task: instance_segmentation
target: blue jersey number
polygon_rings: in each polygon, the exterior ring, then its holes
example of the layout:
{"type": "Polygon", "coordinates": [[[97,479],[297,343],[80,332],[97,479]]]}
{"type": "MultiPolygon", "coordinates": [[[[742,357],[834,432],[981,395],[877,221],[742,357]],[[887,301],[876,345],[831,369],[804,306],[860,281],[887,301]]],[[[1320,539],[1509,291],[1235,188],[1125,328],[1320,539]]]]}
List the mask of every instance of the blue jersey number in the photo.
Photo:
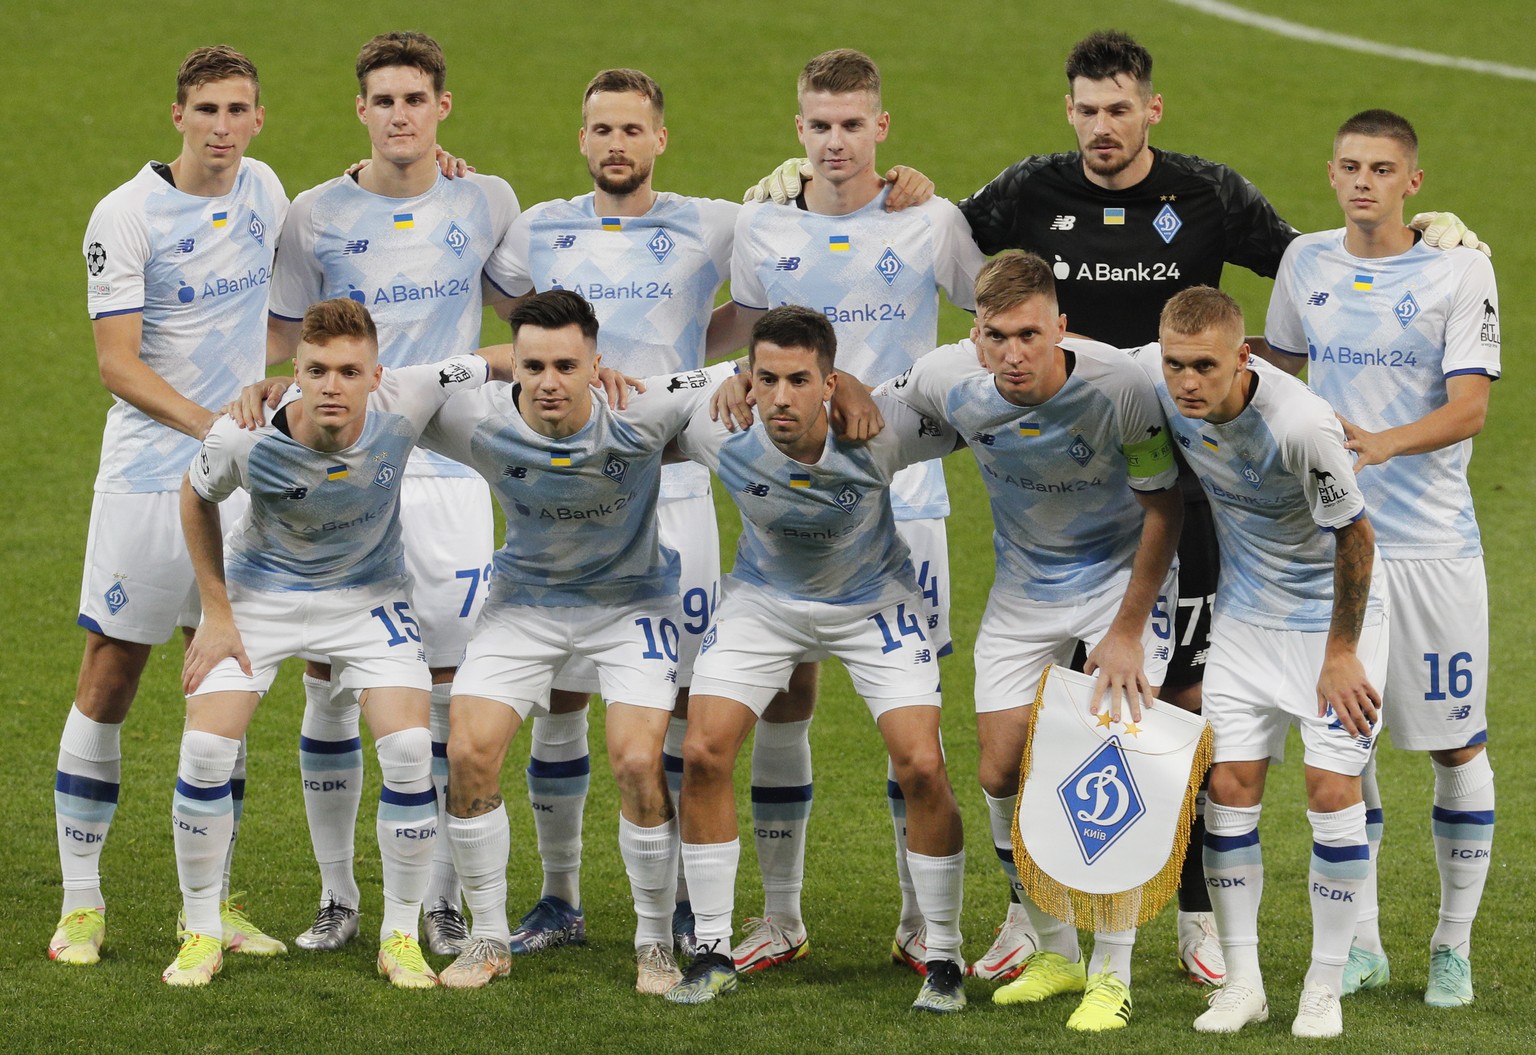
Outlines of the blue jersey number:
{"type": "Polygon", "coordinates": [[[634,619],[635,624],[641,628],[645,635],[647,646],[641,657],[647,659],[662,659],[664,655],[671,662],[678,662],[679,629],[671,620],[663,619],[654,622],[648,617],[634,619]]]}
{"type": "Polygon", "coordinates": [[[1423,658],[1428,667],[1429,679],[1429,688],[1424,698],[1429,701],[1445,701],[1447,697],[1461,699],[1469,695],[1473,687],[1473,673],[1469,666],[1472,661],[1471,653],[1459,652],[1451,656],[1445,670],[1448,694],[1442,687],[1441,657],[1439,653],[1424,653],[1423,658]]]}
{"type": "Polygon", "coordinates": [[[409,641],[420,642],[421,638],[418,631],[418,624],[410,613],[409,603],[402,601],[393,603],[394,617],[399,621],[399,629],[391,618],[389,613],[383,605],[370,610],[370,615],[380,620],[389,636],[386,643],[390,647],[395,647],[409,641]]]}
{"type": "Polygon", "coordinates": [[[461,569],[455,572],[455,578],[468,580],[467,592],[459,615],[460,619],[470,617],[479,586],[482,581],[488,584],[492,573],[492,564],[486,564],[483,569],[479,568],[461,569]]]}
{"type": "Polygon", "coordinates": [[[903,646],[900,637],[915,636],[920,641],[926,641],[919,619],[914,615],[907,612],[905,603],[899,603],[894,610],[894,621],[899,637],[892,632],[891,626],[884,613],[878,612],[866,618],[879,629],[884,641],[881,652],[887,654],[903,646]]]}
{"type": "Polygon", "coordinates": [[[682,596],[682,613],[687,617],[682,628],[690,634],[702,634],[707,628],[713,611],[717,604],[717,595],[713,590],[707,593],[701,586],[687,590],[682,596]]]}

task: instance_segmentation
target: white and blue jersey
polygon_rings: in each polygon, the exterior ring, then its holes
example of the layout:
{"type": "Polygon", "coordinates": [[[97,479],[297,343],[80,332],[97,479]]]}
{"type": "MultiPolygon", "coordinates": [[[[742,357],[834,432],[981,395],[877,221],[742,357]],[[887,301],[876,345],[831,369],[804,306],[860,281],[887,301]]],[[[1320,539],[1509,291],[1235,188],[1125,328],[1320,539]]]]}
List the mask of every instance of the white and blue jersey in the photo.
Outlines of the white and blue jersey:
{"type": "MultiPolygon", "coordinates": [[[[1345,419],[1373,433],[1415,422],[1447,403],[1446,379],[1460,375],[1500,376],[1500,332],[1495,274],[1487,258],[1475,250],[1436,251],[1419,242],[1403,254],[1382,258],[1357,258],[1345,250],[1343,228],[1299,237],[1284,254],[1266,320],[1266,340],[1279,351],[1308,357],[1308,384],[1345,419]]],[[[1482,551],[1466,473],[1474,444],[1468,439],[1435,451],[1397,457],[1362,470],[1359,482],[1366,494],[1383,557],[1406,559],[1477,557],[1482,551]]]]}
{"type": "MultiPolygon", "coordinates": [[[[262,378],[265,367],[265,317],[275,249],[289,203],[273,170],[259,161],[243,158],[230,193],[217,197],[192,196],[174,187],[167,166],[151,162],[99,203],[90,218],[82,246],[87,268],[87,307],[92,320],[133,313],[143,314],[140,359],[183,397],[212,410],[232,400],[242,387],[262,378]]],[[[118,397],[107,414],[96,491],[114,493],[138,493],[176,490],[199,442],[160,423],[118,397]]]]}
{"type": "Polygon", "coordinates": [[[601,398],[592,399],[590,420],[572,436],[552,439],[528,426],[517,406],[518,385],[496,383],[449,401],[422,437],[422,445],[469,465],[489,482],[506,518],[505,544],[494,553],[490,600],[502,604],[559,607],[623,604],[678,594],[679,559],[676,551],[659,545],[656,511],[663,449],[732,367],[727,363],[704,371],[649,379],[646,392],[632,398],[626,411],[612,411],[601,398]]]}
{"type": "MultiPolygon", "coordinates": [[[[1352,471],[1352,456],[1343,448],[1344,434],[1331,407],[1298,380],[1263,361],[1249,360],[1254,386],[1250,402],[1232,421],[1216,424],[1183,416],[1169,395],[1163,379],[1160,344],[1150,344],[1132,353],[1154,383],[1171,431],[1183,457],[1209,496],[1222,562],[1214,613],[1271,629],[1323,632],[1329,630],[1334,600],[1335,543],[1330,533],[1366,515],[1366,503],[1352,471]]],[[[1377,625],[1382,619],[1380,584],[1371,593],[1363,625],[1377,625]]]]}
{"type": "MultiPolygon", "coordinates": [[[[956,306],[974,311],[974,280],[985,259],[972,240],[967,223],[953,204],[939,197],[897,213],[885,212],[888,187],[863,208],[847,215],[831,216],[767,203],[744,206],[737,223],[731,270],[733,300],[757,311],[785,304],[806,305],[824,313],[834,326],[838,342],[836,365],[871,386],[897,376],[936,346],[940,288],[956,306]]],[[[950,510],[940,462],[912,467],[891,491],[898,520],[945,517],[950,510]]]]}
{"type": "MultiPolygon", "coordinates": [[[[305,191],[296,198],[283,233],[283,253],[272,291],[271,314],[288,321],[300,320],[309,306],[324,299],[350,297],[368,308],[379,330],[380,362],[388,368],[422,364],[478,349],[483,317],[482,270],[518,214],[519,204],[509,184],[497,177],[475,174],[452,180],[440,175],[426,193],[410,198],[387,197],[364,190],[352,176],[342,176],[305,191]]],[[[412,476],[473,476],[467,468],[429,454],[412,461],[412,476]]]]}
{"type": "Polygon", "coordinates": [[[1085,597],[1128,582],[1141,534],[1143,512],[1132,491],[1159,491],[1174,486],[1177,478],[1165,416],[1151,381],[1122,351],[1090,341],[1071,339],[1062,342],[1070,371],[1062,389],[1041,404],[1021,408],[999,394],[994,377],[980,366],[975,345],[969,340],[941,348],[920,359],[907,373],[879,388],[924,414],[946,420],[971,447],[987,487],[993,516],[997,587],[1050,604],[1085,597]]]}
{"type": "Polygon", "coordinates": [[[243,430],[226,417],[216,421],[187,474],[195,491],[208,502],[221,502],[240,487],[250,494],[250,510],[225,538],[226,575],[230,582],[261,591],[313,591],[405,582],[399,515],[400,484],[410,455],[429,420],[453,393],[478,388],[487,379],[487,361],[477,356],[460,356],[439,363],[385,371],[378,389],[369,395],[363,430],[357,441],[340,452],[319,452],[288,436],[283,420],[285,409],[298,398],[296,387],[260,430],[243,430]]]}
{"type": "Polygon", "coordinates": [[[937,420],[925,417],[899,401],[883,396],[877,399],[887,427],[867,444],[841,444],[829,428],[822,456],[812,465],[792,459],[773,444],[761,424],[732,433],[701,410],[677,440],[683,454],[713,469],[738,506],[743,522],[732,576],[791,598],[849,605],[907,599],[917,588],[908,548],[897,533],[889,491],[893,477],[908,465],[943,456],[955,448],[956,434],[937,420]]]}
{"type": "MultiPolygon", "coordinates": [[[[485,267],[487,279],[509,297],[563,288],[576,292],[591,304],[600,321],[598,349],[606,366],[636,377],[697,370],[704,366],[707,329],[718,292],[730,276],[731,247],[739,204],[661,192],[643,217],[603,217],[596,213],[594,193],[572,199],[550,201],[535,206],[519,217],[485,267]]],[[[675,464],[663,469],[662,498],[691,497],[708,493],[708,473],[695,465],[675,464]]]]}

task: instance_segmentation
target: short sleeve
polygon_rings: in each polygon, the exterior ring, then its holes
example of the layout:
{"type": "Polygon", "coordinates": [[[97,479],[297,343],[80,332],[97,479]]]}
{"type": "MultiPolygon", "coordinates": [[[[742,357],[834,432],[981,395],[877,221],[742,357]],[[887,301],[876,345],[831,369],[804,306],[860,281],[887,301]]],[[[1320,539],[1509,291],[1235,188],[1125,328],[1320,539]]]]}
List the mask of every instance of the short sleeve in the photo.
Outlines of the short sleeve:
{"type": "Polygon", "coordinates": [[[221,503],[245,483],[241,473],[240,456],[246,452],[254,441],[253,434],[241,429],[228,417],[220,417],[209,430],[188,471],[188,475],[193,488],[206,502],[221,503]]]}
{"type": "Polygon", "coordinates": [[[1292,243],[1283,256],[1273,287],[1265,324],[1265,339],[1272,349],[1292,356],[1306,356],[1307,342],[1295,293],[1296,247],[1298,243],[1292,243]]]}
{"type": "Polygon", "coordinates": [[[984,372],[977,360],[974,347],[968,342],[941,347],[922,357],[904,373],[879,385],[875,390],[876,395],[892,398],[906,404],[919,414],[934,418],[946,418],[949,393],[961,380],[984,372]]]}
{"type": "Polygon", "coordinates": [[[94,320],[114,315],[143,311],[145,302],[145,272],[149,264],[151,249],[147,227],[141,211],[129,207],[124,195],[114,194],[99,203],[88,224],[83,243],[83,250],[87,271],[87,300],[89,317],[94,320]]]}
{"type": "Polygon", "coordinates": [[[1314,522],[1321,528],[1333,531],[1358,519],[1367,512],[1364,497],[1355,477],[1352,457],[1344,448],[1345,437],[1336,415],[1320,398],[1314,398],[1294,415],[1287,415],[1291,423],[1285,434],[1283,463],[1302,484],[1314,522]]]}
{"type": "Polygon", "coordinates": [[[1501,349],[1499,303],[1492,263],[1477,250],[1459,249],[1454,252],[1468,254],[1471,262],[1463,274],[1447,319],[1443,368],[1445,377],[1473,373],[1498,378],[1501,373],[1501,349]]]}
{"type": "Polygon", "coordinates": [[[868,445],[884,472],[890,477],[907,466],[944,457],[956,448],[957,432],[938,418],[923,414],[901,400],[888,395],[878,395],[876,401],[886,422],[885,427],[868,445]]]}
{"type": "Polygon", "coordinates": [[[769,204],[742,207],[736,221],[731,262],[731,295],[735,302],[754,310],[766,310],[769,306],[767,293],[755,266],[757,252],[753,245],[753,219],[761,209],[782,207],[769,204]]]}
{"type": "Polygon", "coordinates": [[[936,280],[952,304],[971,312],[975,312],[975,279],[986,259],[973,238],[965,218],[953,204],[943,199],[934,199],[935,247],[936,280]]]}
{"type": "Polygon", "coordinates": [[[507,229],[505,235],[487,260],[484,269],[485,278],[500,292],[510,297],[520,297],[532,292],[534,287],[530,261],[531,223],[544,206],[538,205],[517,216],[507,229]]]}
{"type": "Polygon", "coordinates": [[[324,278],[321,263],[316,254],[316,240],[311,219],[315,194],[307,192],[299,197],[288,210],[279,240],[280,249],[275,261],[269,308],[270,315],[288,321],[300,321],[309,307],[323,298],[324,278]]]}

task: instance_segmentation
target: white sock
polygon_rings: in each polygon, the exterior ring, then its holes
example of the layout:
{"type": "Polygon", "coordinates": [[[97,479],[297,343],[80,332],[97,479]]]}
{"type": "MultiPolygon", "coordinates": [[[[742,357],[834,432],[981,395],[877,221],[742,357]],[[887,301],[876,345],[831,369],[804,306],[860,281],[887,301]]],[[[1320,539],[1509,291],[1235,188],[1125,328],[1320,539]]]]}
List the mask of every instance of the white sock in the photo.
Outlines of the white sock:
{"type": "Polygon", "coordinates": [[[1228,983],[1241,981],[1262,989],[1262,978],[1258,955],[1258,912],[1263,886],[1263,867],[1258,825],[1262,807],[1230,807],[1209,800],[1205,814],[1206,835],[1203,862],[1226,965],[1228,983]]]}
{"type": "Polygon", "coordinates": [[[1384,817],[1376,774],[1376,755],[1373,751],[1371,758],[1361,776],[1363,805],[1365,809],[1366,836],[1370,854],[1370,869],[1359,895],[1359,915],[1355,930],[1353,944],[1366,951],[1379,955],[1385,954],[1379,931],[1378,866],[1384,826],[1384,817]]]}
{"type": "Polygon", "coordinates": [[[588,750],[588,706],[568,714],[538,717],[532,722],[530,759],[527,770],[527,784],[543,871],[541,896],[554,895],[576,908],[581,907],[580,883],[583,813],[590,780],[590,756],[588,750]]]}
{"type": "Polygon", "coordinates": [[[1019,898],[1037,938],[1038,951],[1048,952],[1063,956],[1068,962],[1075,963],[1081,959],[1081,951],[1075,926],[1059,919],[1043,910],[1025,893],[1021,892],[1019,898]]]}
{"type": "Polygon", "coordinates": [[[963,968],[959,922],[963,899],[964,851],[943,857],[934,857],[920,854],[908,849],[907,858],[917,898],[923,912],[927,928],[926,941],[928,961],[951,960],[963,968]]]}
{"type": "Polygon", "coordinates": [[[621,815],[619,819],[619,848],[629,878],[637,921],[634,944],[637,949],[649,944],[660,944],[667,948],[672,946],[671,916],[675,905],[676,865],[679,856],[678,823],[675,817],[658,826],[643,829],[621,815]]]}
{"type": "Polygon", "coordinates": [[[429,909],[443,903],[454,909],[460,909],[461,894],[458,876],[453,865],[452,852],[445,834],[447,829],[447,792],[448,778],[447,745],[449,734],[449,704],[451,696],[451,683],[433,684],[431,691],[429,725],[432,743],[431,778],[436,795],[439,837],[435,840],[428,881],[423,902],[429,909]]]}
{"type": "Polygon", "coordinates": [[[105,904],[100,884],[100,857],[118,801],[121,778],[120,724],[97,723],[72,704],[61,735],[55,782],[56,833],[63,880],[63,898],[61,916],[80,909],[103,908],[105,904]]]}
{"type": "Polygon", "coordinates": [[[804,870],[805,840],[813,793],[810,745],[808,735],[810,720],[782,723],[758,722],[755,727],[751,772],[751,805],[755,843],[764,891],[764,915],[795,933],[804,927],[800,902],[804,870]]]}
{"type": "MultiPolygon", "coordinates": [[[[683,768],[682,748],[687,726],[686,720],[671,716],[664,738],[662,759],[668,791],[673,808],[674,816],[680,816],[680,803],[683,768]]],[[[675,905],[691,908],[685,871],[682,866],[679,841],[679,853],[675,905]]]]}
{"type": "Polygon", "coordinates": [[[510,932],[506,909],[507,883],[506,877],[510,847],[510,832],[504,804],[487,813],[469,819],[448,815],[448,834],[455,864],[463,889],[464,898],[472,918],[472,938],[489,937],[504,943],[509,942],[510,932]]]}
{"type": "Polygon", "coordinates": [[[989,824],[994,847],[998,859],[1009,885],[1012,898],[1022,902],[1026,896],[1018,876],[1013,853],[1012,830],[1014,817],[1017,806],[1017,794],[998,799],[983,791],[988,811],[989,824]]]}
{"type": "Polygon", "coordinates": [[[1431,941],[1431,949],[1446,946],[1469,958],[1471,929],[1478,910],[1490,864],[1495,816],[1494,776],[1485,750],[1460,767],[1443,767],[1434,763],[1435,786],[1432,829],[1441,882],[1441,902],[1438,924],[1431,941]]]}
{"type": "Polygon", "coordinates": [[[1120,931],[1097,931],[1094,936],[1094,946],[1087,968],[1089,974],[1108,972],[1115,975],[1129,987],[1132,980],[1131,975],[1132,953],[1137,931],[1133,929],[1120,931]]]}
{"type": "Polygon", "coordinates": [[[696,938],[702,952],[714,952],[730,957],[735,883],[739,867],[740,841],[735,839],[729,842],[714,844],[682,844],[682,858],[690,876],[691,899],[696,921],[696,938]]]}
{"type": "Polygon", "coordinates": [[[1360,892],[1370,872],[1370,857],[1366,834],[1364,804],[1357,804],[1329,813],[1307,812],[1314,838],[1308,879],[1313,923],[1312,959],[1304,983],[1326,985],[1335,995],[1342,995],[1343,974],[1358,917],[1360,892]]]}
{"type": "Polygon", "coordinates": [[[230,776],[232,826],[229,844],[226,849],[221,878],[221,900],[228,900],[231,896],[231,879],[233,859],[242,817],[246,778],[247,754],[247,740],[243,736],[239,742],[235,763],[230,776]]]}
{"type": "Polygon", "coordinates": [[[359,727],[359,708],[355,692],[341,689],[332,696],[332,682],[304,675],[303,680],[306,702],[301,726],[299,765],[308,827],[321,881],[320,903],[333,899],[355,908],[361,897],[354,877],[355,831],[363,787],[363,758],[359,727]]]}
{"type": "Polygon", "coordinates": [[[901,902],[898,930],[904,933],[914,932],[924,924],[923,916],[916,897],[907,857],[907,809],[905,799],[896,776],[894,765],[888,757],[886,792],[893,827],[896,869],[901,902]]]}
{"type": "Polygon", "coordinates": [[[376,829],[382,862],[384,909],[380,925],[380,939],[385,941],[395,931],[415,935],[437,835],[438,815],[435,791],[431,779],[431,740],[427,728],[403,729],[376,740],[376,748],[383,779],[376,822],[376,829]]]}
{"type": "Polygon", "coordinates": [[[239,747],[237,740],[199,731],[188,731],[183,734],[172,812],[175,855],[187,930],[199,934],[221,936],[223,932],[220,910],[222,866],[233,830],[233,807],[229,782],[239,747]]]}

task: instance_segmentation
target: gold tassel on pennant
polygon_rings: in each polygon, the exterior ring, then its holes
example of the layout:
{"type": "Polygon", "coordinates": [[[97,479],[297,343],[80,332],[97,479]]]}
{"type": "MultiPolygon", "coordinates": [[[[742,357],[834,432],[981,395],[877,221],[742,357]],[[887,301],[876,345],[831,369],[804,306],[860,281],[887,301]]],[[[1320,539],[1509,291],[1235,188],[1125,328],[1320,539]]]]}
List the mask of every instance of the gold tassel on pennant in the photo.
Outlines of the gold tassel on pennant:
{"type": "MultiPolygon", "coordinates": [[[[1139,927],[1154,918],[1177,893],[1190,831],[1195,820],[1197,795],[1213,759],[1213,741],[1211,727],[1206,723],[1193,750],[1193,757],[1167,860],[1148,881],[1118,892],[1090,894],[1066,885],[1045,872],[1027,851],[1020,829],[1019,812],[1016,808],[1012,828],[1014,862],[1021,885],[1039,909],[1077,928],[1099,931],[1118,931],[1139,927]]],[[[1046,703],[1046,683],[1052,672],[1049,666],[1040,681],[1030,717],[1020,771],[1020,800],[1034,766],[1037,728],[1046,703]]]]}

